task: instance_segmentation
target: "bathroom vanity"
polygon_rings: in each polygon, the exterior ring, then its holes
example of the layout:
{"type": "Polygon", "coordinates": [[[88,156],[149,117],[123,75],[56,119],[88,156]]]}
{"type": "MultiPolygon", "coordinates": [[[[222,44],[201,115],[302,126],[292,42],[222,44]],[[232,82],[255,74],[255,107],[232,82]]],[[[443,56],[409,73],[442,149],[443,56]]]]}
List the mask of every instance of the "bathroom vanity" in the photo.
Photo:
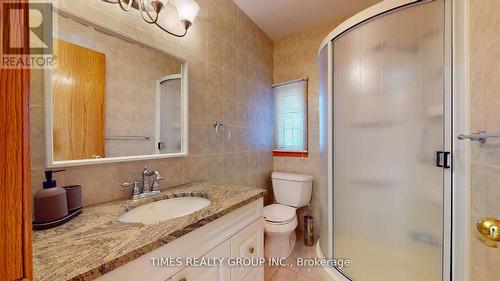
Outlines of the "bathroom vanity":
{"type": "Polygon", "coordinates": [[[225,263],[221,266],[195,267],[160,264],[159,259],[165,261],[170,258],[223,258],[236,260],[236,258],[263,258],[263,190],[232,185],[217,185],[206,182],[199,182],[172,188],[156,196],[134,201],[126,200],[108,203],[88,208],[78,217],[64,225],[48,230],[33,232],[34,264],[34,280],[152,280],[190,281],[195,280],[221,280],[244,281],[263,280],[263,267],[258,265],[242,266],[229,266],[225,263]],[[188,215],[152,224],[127,223],[118,220],[126,212],[143,205],[165,199],[179,197],[202,197],[211,201],[210,205],[188,215]]]}

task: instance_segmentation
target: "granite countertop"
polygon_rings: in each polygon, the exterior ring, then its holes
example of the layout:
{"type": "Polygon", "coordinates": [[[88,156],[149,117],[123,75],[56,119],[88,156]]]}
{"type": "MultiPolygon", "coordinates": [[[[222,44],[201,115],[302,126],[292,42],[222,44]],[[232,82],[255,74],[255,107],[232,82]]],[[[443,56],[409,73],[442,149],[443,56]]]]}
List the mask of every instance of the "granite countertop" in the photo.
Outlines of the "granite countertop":
{"type": "Polygon", "coordinates": [[[263,196],[264,190],[233,185],[198,182],[168,189],[158,195],[137,201],[125,200],[112,202],[83,209],[82,214],[63,225],[51,229],[33,232],[33,258],[34,280],[38,281],[45,280],[51,281],[66,280],[91,280],[113,270],[122,265],[170,242],[230,212],[263,196]],[[119,217],[128,210],[144,204],[163,199],[184,196],[197,196],[206,198],[212,201],[210,205],[192,214],[168,220],[160,223],[149,225],[123,223],[118,221],[119,217]]]}

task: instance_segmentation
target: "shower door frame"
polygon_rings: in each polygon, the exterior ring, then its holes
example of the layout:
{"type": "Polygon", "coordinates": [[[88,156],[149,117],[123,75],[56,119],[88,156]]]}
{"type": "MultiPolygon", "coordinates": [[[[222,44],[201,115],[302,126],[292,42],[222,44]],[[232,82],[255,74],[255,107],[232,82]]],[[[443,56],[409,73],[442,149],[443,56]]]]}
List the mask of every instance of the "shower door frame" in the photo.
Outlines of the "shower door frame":
{"type": "MultiPolygon", "coordinates": [[[[467,30],[468,16],[468,7],[467,0],[444,0],[444,38],[444,89],[443,150],[453,152],[451,169],[444,169],[443,190],[443,226],[442,281],[469,281],[468,258],[469,249],[467,242],[469,238],[468,232],[469,227],[468,216],[469,211],[467,182],[469,175],[468,164],[470,147],[456,142],[456,135],[461,131],[468,131],[468,49],[467,45],[468,39],[467,30]]],[[[322,43],[319,50],[319,57],[323,49],[327,48],[328,56],[328,91],[326,96],[327,112],[327,120],[328,132],[325,138],[327,138],[328,172],[327,178],[328,204],[328,253],[323,253],[319,241],[317,245],[318,256],[333,258],[333,160],[332,156],[333,146],[333,96],[333,41],[339,36],[362,23],[389,12],[410,6],[421,4],[435,0],[386,0],[359,13],[342,23],[329,34],[322,43]]],[[[339,280],[351,280],[335,269],[332,273],[339,280]]]]}

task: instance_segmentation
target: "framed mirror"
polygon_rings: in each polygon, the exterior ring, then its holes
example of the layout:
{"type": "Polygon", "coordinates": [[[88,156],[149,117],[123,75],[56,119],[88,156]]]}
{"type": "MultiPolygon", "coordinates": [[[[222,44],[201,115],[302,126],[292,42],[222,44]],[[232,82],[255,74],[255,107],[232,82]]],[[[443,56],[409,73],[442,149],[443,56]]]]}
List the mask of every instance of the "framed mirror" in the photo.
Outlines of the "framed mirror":
{"type": "Polygon", "coordinates": [[[60,11],[54,13],[54,19],[57,23],[57,32],[54,32],[53,51],[56,58],[54,68],[44,71],[46,158],[48,167],[59,167],[185,156],[188,149],[188,64],[183,60],[109,30],[60,11]]]}

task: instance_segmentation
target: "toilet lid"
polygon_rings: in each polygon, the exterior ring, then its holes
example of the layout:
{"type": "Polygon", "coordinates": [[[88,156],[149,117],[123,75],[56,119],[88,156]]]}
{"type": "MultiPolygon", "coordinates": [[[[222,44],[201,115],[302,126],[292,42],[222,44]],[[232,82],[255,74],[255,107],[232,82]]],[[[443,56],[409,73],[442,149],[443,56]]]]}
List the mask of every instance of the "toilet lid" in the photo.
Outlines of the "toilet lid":
{"type": "Polygon", "coordinates": [[[280,204],[273,204],[268,206],[264,207],[263,211],[264,217],[267,221],[274,222],[286,222],[291,220],[295,217],[295,213],[296,209],[292,207],[280,204]]]}

